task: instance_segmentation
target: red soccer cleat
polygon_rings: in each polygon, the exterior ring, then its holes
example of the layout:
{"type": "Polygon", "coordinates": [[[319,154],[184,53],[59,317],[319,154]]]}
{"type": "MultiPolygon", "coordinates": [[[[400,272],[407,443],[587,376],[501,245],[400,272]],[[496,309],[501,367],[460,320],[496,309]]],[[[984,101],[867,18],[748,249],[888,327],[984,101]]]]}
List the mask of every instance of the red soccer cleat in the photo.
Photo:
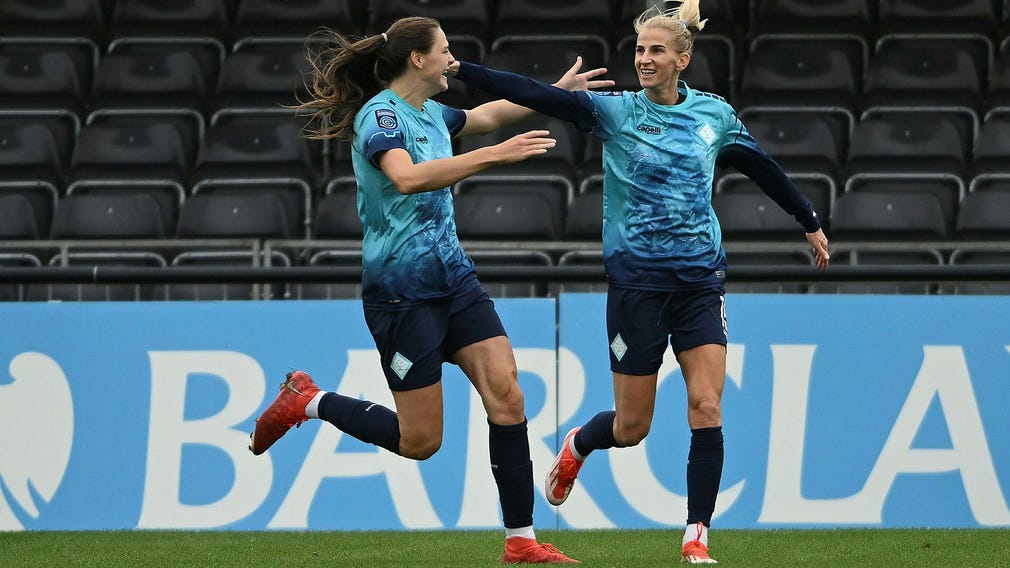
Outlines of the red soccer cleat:
{"type": "MultiPolygon", "coordinates": [[[[711,558],[708,553],[708,547],[700,540],[703,535],[704,526],[700,521],[693,526],[697,532],[695,538],[684,543],[682,549],[682,556],[681,561],[692,564],[715,564],[718,562],[711,558]]],[[[691,526],[687,528],[690,530],[691,526]]]]}
{"type": "Polygon", "coordinates": [[[577,427],[568,432],[563,440],[562,447],[546,477],[545,486],[546,497],[551,504],[556,506],[564,503],[573,487],[579,471],[585,461],[576,459],[571,450],[572,439],[581,428],[577,427]]]}
{"type": "Polygon", "coordinates": [[[256,456],[265,452],[293,426],[298,426],[308,419],[305,414],[305,408],[312,399],[320,390],[309,375],[301,371],[294,371],[286,375],[286,380],[280,386],[280,393],[271,404],[259,417],[256,421],[255,431],[251,434],[249,448],[256,456]]]}
{"type": "Polygon", "coordinates": [[[506,538],[505,550],[500,562],[504,564],[533,563],[555,564],[566,563],[578,563],[580,562],[568,557],[550,543],[539,543],[534,539],[518,537],[506,538]]]}

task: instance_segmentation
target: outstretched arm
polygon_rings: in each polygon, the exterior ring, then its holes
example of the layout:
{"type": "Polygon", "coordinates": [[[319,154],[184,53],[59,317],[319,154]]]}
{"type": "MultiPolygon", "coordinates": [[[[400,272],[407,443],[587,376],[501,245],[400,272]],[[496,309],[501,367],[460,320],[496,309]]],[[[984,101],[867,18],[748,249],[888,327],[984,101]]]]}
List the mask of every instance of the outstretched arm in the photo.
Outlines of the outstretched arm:
{"type": "MultiPolygon", "coordinates": [[[[584,90],[572,91],[543,83],[517,74],[489,69],[479,65],[465,62],[454,62],[446,72],[451,75],[454,71],[456,77],[466,83],[529,109],[573,123],[581,130],[590,131],[596,124],[592,103],[584,90]]],[[[611,81],[590,81],[595,75],[588,75],[604,69],[587,72],[581,76],[588,86],[607,86],[611,81]]],[[[478,133],[478,130],[467,132],[472,111],[468,111],[467,125],[461,133],[478,133]]],[[[581,65],[581,61],[577,61],[573,69],[581,65]]],[[[569,77],[573,70],[569,70],[565,77],[569,77]]]]}
{"type": "Polygon", "coordinates": [[[821,269],[827,268],[829,262],[828,241],[822,229],[816,213],[807,199],[803,196],[778,163],[765,153],[741,144],[729,144],[718,154],[717,162],[720,167],[734,167],[753,181],[784,210],[791,215],[803,226],[808,241],[812,246],[816,264],[821,269]]]}

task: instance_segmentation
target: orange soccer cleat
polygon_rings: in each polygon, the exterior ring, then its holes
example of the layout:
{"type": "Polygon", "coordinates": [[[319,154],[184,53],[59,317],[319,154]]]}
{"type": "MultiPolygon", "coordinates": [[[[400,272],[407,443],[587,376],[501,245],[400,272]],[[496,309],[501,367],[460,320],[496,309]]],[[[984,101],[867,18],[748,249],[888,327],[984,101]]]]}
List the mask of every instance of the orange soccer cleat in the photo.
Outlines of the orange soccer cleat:
{"type": "Polygon", "coordinates": [[[286,375],[286,380],[280,386],[280,393],[270,405],[259,417],[256,421],[255,431],[251,434],[249,448],[256,456],[265,452],[293,426],[298,426],[309,418],[304,414],[306,406],[320,390],[309,375],[301,371],[294,371],[286,375]]]}
{"type": "Polygon", "coordinates": [[[547,543],[539,543],[534,539],[515,536],[507,539],[501,562],[505,564],[532,563],[557,564],[564,563],[579,563],[578,561],[568,557],[554,546],[547,543]]]}
{"type": "Polygon", "coordinates": [[[696,537],[683,543],[681,561],[686,563],[695,564],[714,564],[718,563],[708,555],[708,546],[701,540],[705,533],[705,528],[702,522],[697,522],[693,526],[689,525],[688,530],[689,532],[693,527],[696,531],[696,537]]]}
{"type": "Polygon", "coordinates": [[[581,428],[577,427],[568,432],[563,441],[561,449],[546,477],[545,490],[547,499],[551,504],[556,506],[564,503],[573,487],[579,471],[584,463],[584,460],[578,460],[573,454],[571,450],[572,439],[581,428]]]}

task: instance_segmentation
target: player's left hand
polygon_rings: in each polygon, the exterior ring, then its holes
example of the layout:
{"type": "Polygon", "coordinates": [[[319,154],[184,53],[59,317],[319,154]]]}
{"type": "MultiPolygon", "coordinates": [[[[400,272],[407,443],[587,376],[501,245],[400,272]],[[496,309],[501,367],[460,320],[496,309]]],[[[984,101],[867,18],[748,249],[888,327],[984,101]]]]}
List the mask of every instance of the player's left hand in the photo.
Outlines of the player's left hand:
{"type": "Polygon", "coordinates": [[[583,63],[582,57],[578,55],[576,60],[572,67],[553,85],[557,87],[573,91],[612,87],[616,83],[612,80],[606,79],[593,79],[607,73],[607,68],[598,68],[586,71],[580,73],[579,71],[583,63]]]}
{"type": "Polygon", "coordinates": [[[456,75],[458,71],[461,63],[457,60],[453,60],[442,74],[447,77],[452,77],[456,75]]]}
{"type": "Polygon", "coordinates": [[[826,269],[829,265],[828,240],[822,229],[818,229],[815,233],[806,233],[807,240],[813,248],[816,266],[820,269],[826,269]]]}

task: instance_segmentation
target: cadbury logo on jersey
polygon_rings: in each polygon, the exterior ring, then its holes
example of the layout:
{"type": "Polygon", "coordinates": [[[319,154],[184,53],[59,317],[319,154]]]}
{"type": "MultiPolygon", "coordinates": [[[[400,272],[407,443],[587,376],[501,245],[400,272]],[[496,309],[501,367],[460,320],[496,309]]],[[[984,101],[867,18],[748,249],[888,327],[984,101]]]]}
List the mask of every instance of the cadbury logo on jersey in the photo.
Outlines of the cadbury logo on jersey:
{"type": "Polygon", "coordinates": [[[415,137],[415,142],[422,144],[428,144],[429,142],[428,138],[425,136],[415,137]]]}
{"type": "Polygon", "coordinates": [[[661,127],[649,125],[640,125],[642,124],[636,126],[636,130],[648,134],[655,135],[659,135],[662,131],[661,127]]]}

